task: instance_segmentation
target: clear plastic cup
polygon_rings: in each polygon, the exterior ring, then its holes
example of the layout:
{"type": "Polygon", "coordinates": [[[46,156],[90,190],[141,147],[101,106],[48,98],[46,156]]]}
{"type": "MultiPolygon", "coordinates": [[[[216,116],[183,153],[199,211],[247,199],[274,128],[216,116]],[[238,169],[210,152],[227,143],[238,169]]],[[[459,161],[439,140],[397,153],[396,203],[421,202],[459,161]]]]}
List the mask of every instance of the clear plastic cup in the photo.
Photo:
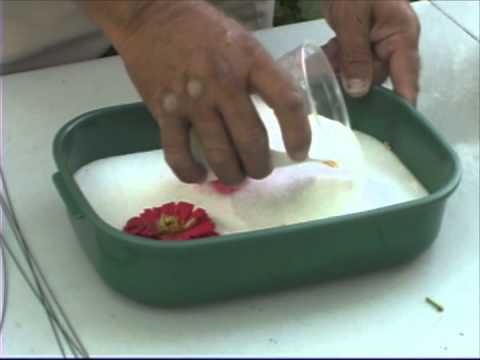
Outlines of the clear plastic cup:
{"type": "MultiPolygon", "coordinates": [[[[332,67],[321,46],[307,42],[280,57],[277,62],[292,78],[303,98],[307,115],[320,115],[324,118],[339,122],[350,129],[350,121],[342,92],[332,67]]],[[[212,181],[216,179],[204,155],[196,135],[192,130],[191,139],[193,153],[199,162],[203,164],[208,171],[207,180],[212,181]]],[[[272,146],[271,151],[272,159],[274,167],[287,166],[295,163],[285,152],[282,146],[272,146]]],[[[251,95],[253,103],[264,123],[271,122],[273,116],[276,120],[273,110],[267,106],[263,100],[257,95],[251,95]]],[[[312,128],[319,123],[311,123],[312,128]]],[[[310,118],[316,119],[316,116],[310,118]]]]}
{"type": "Polygon", "coordinates": [[[309,114],[316,114],[341,123],[350,128],[350,122],[348,113],[339,83],[331,65],[321,46],[310,42],[305,43],[280,57],[277,62],[285,71],[291,75],[298,86],[305,100],[305,105],[309,114]]]}

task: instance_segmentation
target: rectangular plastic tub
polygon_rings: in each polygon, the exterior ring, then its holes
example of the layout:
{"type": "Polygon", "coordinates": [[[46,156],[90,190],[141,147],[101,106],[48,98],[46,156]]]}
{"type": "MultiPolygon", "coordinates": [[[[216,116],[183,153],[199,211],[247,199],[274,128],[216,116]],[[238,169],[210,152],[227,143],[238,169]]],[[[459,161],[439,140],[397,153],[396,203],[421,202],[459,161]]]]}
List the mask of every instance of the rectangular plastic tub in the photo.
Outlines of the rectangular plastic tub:
{"type": "Polygon", "coordinates": [[[360,100],[346,99],[353,127],[389,143],[392,149],[428,190],[430,195],[421,199],[357,214],[342,216],[277,228],[185,242],[151,241],[127,235],[105,223],[93,210],[75,182],[74,175],[77,169],[95,160],[112,156],[159,149],[159,129],[142,103],[123,105],[91,111],[76,118],[60,129],[55,139],[53,151],[58,171],[52,178],[65,205],[77,237],[97,272],[109,286],[128,297],[147,304],[166,306],[187,306],[277,290],[376,271],[408,262],[430,246],[439,232],[446,202],[459,183],[461,175],[458,158],[447,143],[418,112],[388,90],[379,88],[373,90],[369,96],[360,100]]]}

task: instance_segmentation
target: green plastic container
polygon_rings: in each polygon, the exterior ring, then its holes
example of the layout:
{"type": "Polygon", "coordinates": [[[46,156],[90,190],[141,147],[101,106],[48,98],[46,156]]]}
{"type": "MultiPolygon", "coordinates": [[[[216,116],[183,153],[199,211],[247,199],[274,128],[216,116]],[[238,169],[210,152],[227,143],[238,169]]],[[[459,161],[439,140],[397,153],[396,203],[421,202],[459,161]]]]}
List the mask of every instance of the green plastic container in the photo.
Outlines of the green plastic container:
{"type": "Polygon", "coordinates": [[[77,169],[95,160],[112,156],[159,149],[159,130],[143,103],[115,106],[92,111],[75,118],[61,129],[55,138],[53,151],[58,170],[53,179],[64,202],[77,237],[99,275],[112,288],[134,300],[153,305],[170,306],[188,306],[278,290],[380,270],[410,261],[431,245],[439,232],[447,200],[459,183],[461,175],[458,158],[446,142],[415,109],[386,89],[376,87],[368,97],[360,100],[346,99],[352,123],[352,127],[389,143],[392,149],[429,191],[430,195],[418,200],[365,212],[276,228],[184,242],[146,240],[125,234],[104,222],[93,210],[75,182],[74,174],[77,169]]]}

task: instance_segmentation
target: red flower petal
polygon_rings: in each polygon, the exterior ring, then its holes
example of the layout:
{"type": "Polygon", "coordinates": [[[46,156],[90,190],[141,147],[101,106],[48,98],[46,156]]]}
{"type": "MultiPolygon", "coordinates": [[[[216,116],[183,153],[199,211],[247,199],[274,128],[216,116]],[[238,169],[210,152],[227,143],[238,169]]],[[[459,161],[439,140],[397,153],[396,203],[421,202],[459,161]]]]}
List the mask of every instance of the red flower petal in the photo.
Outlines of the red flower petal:
{"type": "Polygon", "coordinates": [[[213,236],[219,236],[215,229],[215,224],[204,209],[200,208],[195,208],[193,204],[185,202],[175,203],[171,202],[158,207],[146,209],[139,215],[128,220],[123,230],[128,233],[134,235],[153,239],[166,240],[187,240],[213,236]]]}
{"type": "Polygon", "coordinates": [[[179,202],[177,205],[176,211],[176,215],[183,223],[187,222],[191,215],[194,208],[194,205],[186,202],[179,202]]]}
{"type": "Polygon", "coordinates": [[[241,186],[229,186],[224,184],[218,180],[214,180],[216,181],[211,181],[210,184],[214,189],[217,193],[228,195],[226,194],[231,194],[239,190],[240,190],[241,186]]]}
{"type": "Polygon", "coordinates": [[[192,217],[197,219],[200,220],[206,217],[208,218],[207,214],[205,210],[201,208],[198,208],[194,210],[191,215],[192,217]]]}
{"type": "Polygon", "coordinates": [[[186,237],[191,238],[195,238],[204,236],[206,234],[211,234],[215,229],[215,224],[209,219],[203,222],[196,225],[191,228],[184,231],[183,233],[186,237]]]}
{"type": "Polygon", "coordinates": [[[176,204],[174,202],[170,202],[170,203],[165,204],[160,207],[160,210],[161,208],[163,214],[170,215],[175,215],[176,204]]]}
{"type": "Polygon", "coordinates": [[[129,220],[124,228],[124,231],[131,234],[136,235],[153,238],[155,238],[156,233],[149,224],[149,223],[145,221],[140,217],[136,217],[129,220]]]}

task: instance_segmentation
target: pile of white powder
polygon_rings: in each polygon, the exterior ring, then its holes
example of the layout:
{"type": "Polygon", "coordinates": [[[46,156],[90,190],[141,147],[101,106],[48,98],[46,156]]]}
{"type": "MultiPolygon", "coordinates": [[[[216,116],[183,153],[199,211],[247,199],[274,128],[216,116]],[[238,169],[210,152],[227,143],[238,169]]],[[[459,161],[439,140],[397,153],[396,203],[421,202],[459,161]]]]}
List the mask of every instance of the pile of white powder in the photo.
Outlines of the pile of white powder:
{"type": "MultiPolygon", "coordinates": [[[[262,180],[251,180],[238,192],[228,195],[216,193],[209,185],[190,185],[179,182],[166,164],[162,150],[152,151],[108,158],[95,161],[76,171],[75,179],[92,207],[103,220],[115,228],[121,229],[128,219],[141,213],[143,209],[174,201],[187,201],[205,209],[216,223],[218,232],[223,234],[274,227],[378,208],[419,198],[428,195],[425,189],[387,146],[369,135],[352,131],[337,122],[312,115],[312,142],[310,159],[333,160],[339,165],[335,169],[314,160],[276,168],[270,176],[262,180]]],[[[285,151],[276,119],[269,109],[257,103],[257,107],[267,128],[272,150],[285,151]]],[[[281,153],[275,153],[276,158],[281,157],[281,153]]]]}

